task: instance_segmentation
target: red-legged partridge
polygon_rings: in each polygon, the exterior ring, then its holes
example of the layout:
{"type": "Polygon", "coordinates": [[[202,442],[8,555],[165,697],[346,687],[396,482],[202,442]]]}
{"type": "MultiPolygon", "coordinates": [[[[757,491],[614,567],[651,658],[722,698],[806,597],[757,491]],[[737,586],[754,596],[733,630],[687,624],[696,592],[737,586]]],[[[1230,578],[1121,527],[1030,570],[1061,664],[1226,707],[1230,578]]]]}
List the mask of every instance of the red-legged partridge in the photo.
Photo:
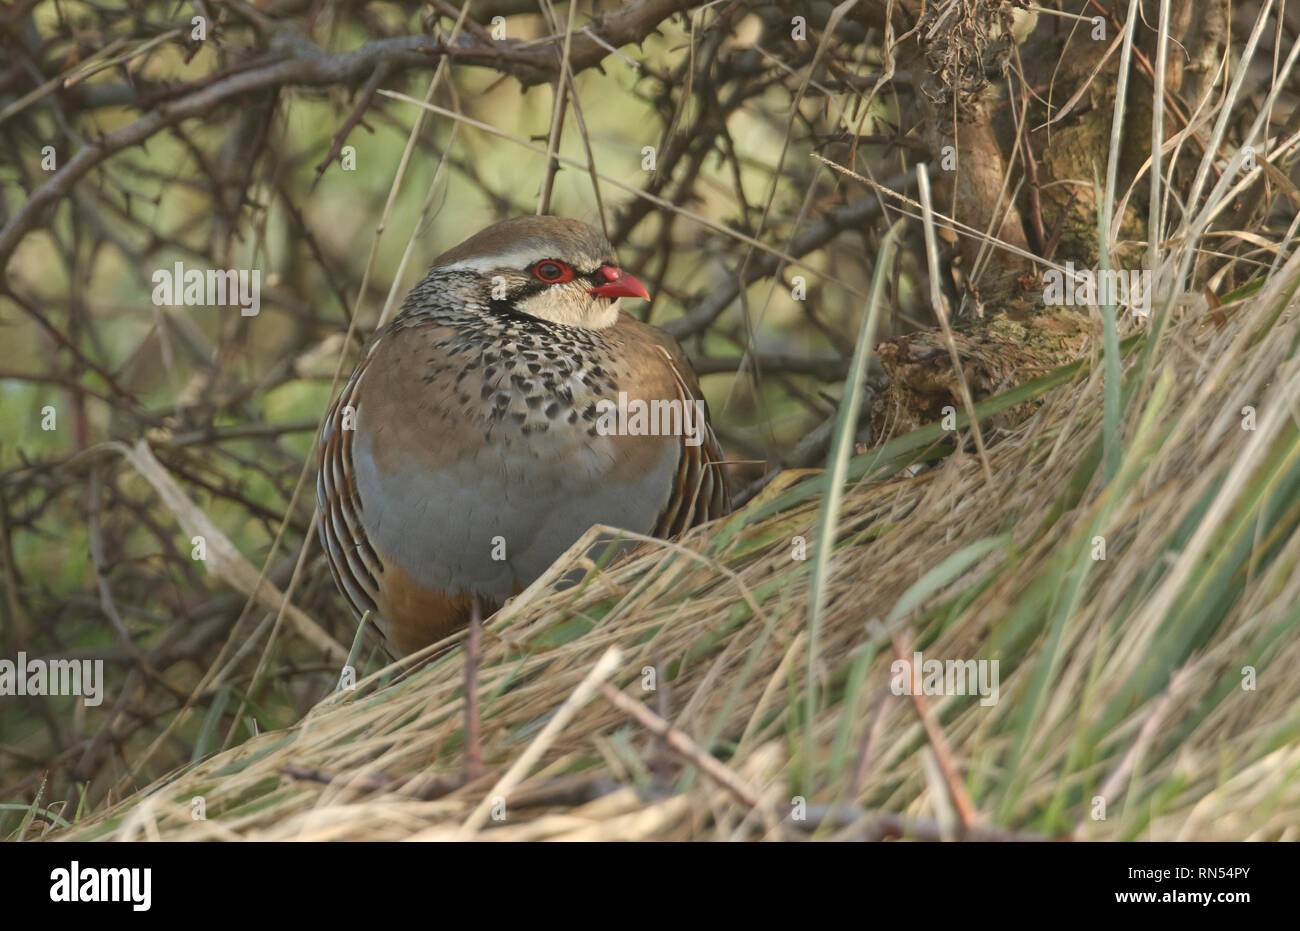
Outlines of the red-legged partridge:
{"type": "Polygon", "coordinates": [[[336,581],[359,617],[369,610],[390,654],[404,656],[467,625],[474,595],[484,617],[531,582],[595,523],[668,538],[728,511],[729,500],[721,450],[706,420],[699,384],[682,350],[670,336],[619,312],[619,297],[649,297],[639,280],[621,270],[606,237],[582,222],[552,217],[523,217],[492,225],[436,259],[430,271],[409,293],[399,315],[378,335],[332,408],[321,436],[317,492],[321,539],[336,581]],[[669,411],[674,400],[682,412],[665,436],[653,414],[669,411]],[[634,416],[638,401],[652,410],[650,418],[617,417],[620,394],[634,416]]]}

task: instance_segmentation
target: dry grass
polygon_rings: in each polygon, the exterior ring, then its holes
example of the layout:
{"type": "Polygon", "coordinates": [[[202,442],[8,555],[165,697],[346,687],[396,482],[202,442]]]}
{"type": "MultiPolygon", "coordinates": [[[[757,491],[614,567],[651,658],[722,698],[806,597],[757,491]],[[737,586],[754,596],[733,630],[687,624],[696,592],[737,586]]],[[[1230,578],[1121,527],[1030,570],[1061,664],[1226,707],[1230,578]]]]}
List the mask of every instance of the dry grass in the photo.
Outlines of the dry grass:
{"type": "Polygon", "coordinates": [[[740,512],[675,544],[656,541],[562,593],[549,583],[582,559],[582,545],[490,622],[481,671],[486,777],[435,798],[437,778],[458,773],[462,738],[462,653],[454,649],[396,681],[391,667],[323,701],[298,726],[265,734],[171,776],[53,836],[68,839],[451,839],[610,647],[622,652],[610,682],[668,717],[687,750],[672,748],[597,692],[554,734],[525,778],[475,835],[484,839],[698,839],[960,834],[953,796],[970,794],[976,837],[1007,831],[1091,839],[1295,839],[1300,821],[1300,683],[1290,671],[1300,659],[1300,358],[1300,256],[1293,256],[1262,288],[1218,310],[1177,305],[1149,358],[1144,351],[1150,330],[1127,342],[1123,458],[1113,482],[1102,475],[1103,389],[1100,360],[1049,394],[1035,418],[990,443],[991,484],[973,456],[958,452],[912,478],[900,464],[925,458],[925,430],[855,459],[840,513],[815,663],[819,700],[811,760],[801,759],[811,559],[792,559],[792,537],[817,537],[821,483],[805,474],[784,474],[740,512]],[[924,706],[890,692],[890,664],[899,648],[933,657],[997,659],[1001,700],[989,708],[974,698],[934,697],[924,706]],[[726,767],[726,785],[698,771],[689,757],[703,748],[726,767]],[[793,797],[807,798],[808,820],[790,819],[793,797]],[[203,796],[207,820],[191,818],[195,796],[203,796]],[[656,691],[641,688],[649,666],[658,670],[656,691]],[[1256,409],[1255,430],[1242,429],[1245,406],[1256,409]],[[1106,559],[1092,559],[1096,536],[1105,537],[1106,559]],[[1105,820],[1093,820],[1097,795],[1105,798],[1105,820]],[[1243,667],[1255,670],[1254,689],[1243,688],[1243,667]]]}

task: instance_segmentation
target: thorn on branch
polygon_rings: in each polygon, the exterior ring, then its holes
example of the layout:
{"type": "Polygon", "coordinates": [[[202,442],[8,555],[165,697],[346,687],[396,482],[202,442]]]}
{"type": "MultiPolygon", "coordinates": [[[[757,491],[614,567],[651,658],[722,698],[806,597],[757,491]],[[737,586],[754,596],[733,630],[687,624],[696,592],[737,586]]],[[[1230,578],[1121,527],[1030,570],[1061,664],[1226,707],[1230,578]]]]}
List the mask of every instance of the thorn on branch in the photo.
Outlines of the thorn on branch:
{"type": "Polygon", "coordinates": [[[326,169],[339,156],[346,141],[352,130],[359,124],[363,125],[368,131],[373,132],[363,121],[363,117],[380,85],[387,76],[390,69],[386,61],[382,60],[375,67],[360,94],[356,105],[351,113],[335,136],[328,154],[316,167],[313,188],[318,184],[326,169]]]}

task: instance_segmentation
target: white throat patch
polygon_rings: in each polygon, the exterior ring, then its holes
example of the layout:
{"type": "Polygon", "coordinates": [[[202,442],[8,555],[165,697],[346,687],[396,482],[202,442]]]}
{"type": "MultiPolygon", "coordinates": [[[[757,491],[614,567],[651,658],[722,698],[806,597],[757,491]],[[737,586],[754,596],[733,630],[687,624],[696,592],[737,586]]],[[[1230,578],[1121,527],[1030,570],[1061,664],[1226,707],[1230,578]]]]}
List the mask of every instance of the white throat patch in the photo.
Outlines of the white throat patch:
{"type": "Polygon", "coordinates": [[[562,325],[600,330],[614,325],[618,318],[617,301],[590,295],[580,288],[551,287],[516,303],[517,309],[534,317],[562,325]]]}

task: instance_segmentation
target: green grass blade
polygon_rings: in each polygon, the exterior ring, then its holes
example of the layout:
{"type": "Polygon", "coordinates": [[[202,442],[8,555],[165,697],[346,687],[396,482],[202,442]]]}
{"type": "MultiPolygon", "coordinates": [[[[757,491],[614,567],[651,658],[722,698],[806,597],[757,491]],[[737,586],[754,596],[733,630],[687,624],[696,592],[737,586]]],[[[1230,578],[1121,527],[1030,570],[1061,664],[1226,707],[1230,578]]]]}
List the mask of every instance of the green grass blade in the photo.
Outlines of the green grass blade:
{"type": "Polygon", "coordinates": [[[892,267],[897,235],[906,221],[899,220],[892,225],[881,241],[868,298],[845,388],[831,448],[828,475],[828,488],[821,509],[809,596],[809,637],[805,682],[805,701],[802,784],[805,793],[812,793],[815,750],[814,726],[817,706],[816,673],[819,632],[829,590],[830,563],[851,453],[853,449],[867,368],[880,316],[888,270],[892,267]]]}

